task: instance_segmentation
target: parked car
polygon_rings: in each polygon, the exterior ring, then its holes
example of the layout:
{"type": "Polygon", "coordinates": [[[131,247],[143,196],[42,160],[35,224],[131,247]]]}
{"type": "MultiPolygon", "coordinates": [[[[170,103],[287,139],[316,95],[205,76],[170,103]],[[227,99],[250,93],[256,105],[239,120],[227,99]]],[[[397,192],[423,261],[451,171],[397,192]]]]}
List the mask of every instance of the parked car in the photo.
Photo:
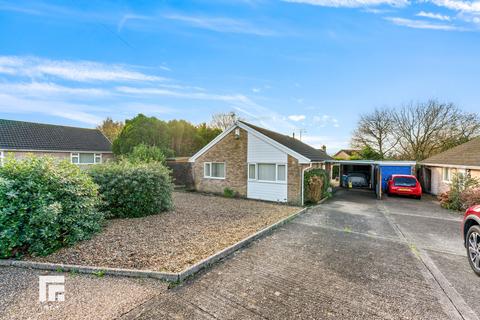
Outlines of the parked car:
{"type": "Polygon", "coordinates": [[[477,205],[470,208],[465,212],[463,221],[462,225],[462,229],[464,244],[467,251],[467,255],[469,263],[474,272],[480,277],[480,205],[477,205]]]}
{"type": "Polygon", "coordinates": [[[390,195],[399,195],[412,196],[420,200],[422,196],[422,189],[420,184],[416,177],[412,175],[392,175],[389,179],[387,183],[387,193],[390,195]]]}
{"type": "Polygon", "coordinates": [[[369,187],[369,184],[367,175],[363,173],[359,172],[353,172],[348,174],[346,179],[347,185],[348,187],[348,183],[351,183],[353,188],[364,188],[369,187]]]}

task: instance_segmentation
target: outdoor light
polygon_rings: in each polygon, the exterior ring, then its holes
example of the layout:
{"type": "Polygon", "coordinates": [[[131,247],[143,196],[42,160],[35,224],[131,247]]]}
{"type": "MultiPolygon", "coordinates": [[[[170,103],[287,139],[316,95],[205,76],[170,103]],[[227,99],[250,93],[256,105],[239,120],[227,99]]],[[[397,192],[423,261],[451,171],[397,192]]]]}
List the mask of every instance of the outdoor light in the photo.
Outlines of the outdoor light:
{"type": "Polygon", "coordinates": [[[241,129],[237,128],[235,130],[235,135],[236,139],[239,139],[240,135],[240,130],[241,129]]]}

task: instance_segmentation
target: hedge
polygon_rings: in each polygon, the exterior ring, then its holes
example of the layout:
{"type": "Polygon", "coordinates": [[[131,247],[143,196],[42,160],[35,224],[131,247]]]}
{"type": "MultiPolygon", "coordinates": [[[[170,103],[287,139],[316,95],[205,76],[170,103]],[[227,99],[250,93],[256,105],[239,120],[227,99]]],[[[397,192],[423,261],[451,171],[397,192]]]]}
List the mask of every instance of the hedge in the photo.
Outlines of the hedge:
{"type": "Polygon", "coordinates": [[[329,197],[329,193],[330,181],[328,173],[323,169],[312,169],[304,172],[304,181],[305,203],[316,203],[316,201],[311,197],[310,186],[309,182],[312,177],[317,176],[321,178],[322,183],[321,198],[329,197]]]}
{"type": "Polygon", "coordinates": [[[64,246],[71,245],[79,241],[87,239],[100,230],[104,215],[97,210],[99,202],[97,186],[90,177],[76,166],[65,161],[59,162],[49,157],[32,157],[23,160],[7,159],[3,167],[0,167],[0,258],[17,257],[25,254],[38,255],[46,255],[64,246]]]}
{"type": "Polygon", "coordinates": [[[89,169],[89,173],[93,179],[99,186],[103,203],[100,209],[106,214],[107,218],[117,218],[140,217],[159,213],[171,209],[173,205],[172,196],[173,187],[168,169],[162,164],[157,162],[145,163],[134,163],[125,160],[114,163],[111,163],[93,166],[89,169]]]}

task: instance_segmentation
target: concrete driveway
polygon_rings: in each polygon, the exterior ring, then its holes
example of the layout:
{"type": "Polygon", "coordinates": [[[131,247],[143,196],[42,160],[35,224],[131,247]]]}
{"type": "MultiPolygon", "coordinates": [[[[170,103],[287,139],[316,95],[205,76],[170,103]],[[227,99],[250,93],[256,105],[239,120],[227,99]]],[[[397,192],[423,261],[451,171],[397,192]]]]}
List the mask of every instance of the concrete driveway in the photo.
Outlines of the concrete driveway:
{"type": "MultiPolygon", "coordinates": [[[[69,282],[76,285],[67,294],[68,303],[47,310],[41,309],[45,319],[81,318],[96,312],[103,319],[372,319],[476,319],[479,309],[475,300],[479,293],[479,279],[470,271],[459,233],[460,215],[439,208],[433,201],[393,198],[378,202],[371,193],[359,191],[340,191],[332,199],[216,265],[189,281],[172,289],[147,281],[105,277],[101,279],[90,276],[75,275],[69,282]],[[74,303],[77,298],[83,303],[74,303]]],[[[35,304],[35,287],[29,295],[25,294],[26,287],[34,286],[36,272],[30,271],[17,281],[31,278],[30,284],[15,285],[17,275],[26,272],[11,268],[0,268],[0,285],[6,279],[10,293],[4,301],[0,298],[0,308],[9,311],[8,316],[24,314],[34,318],[38,308],[35,304]]]]}
{"type": "Polygon", "coordinates": [[[464,257],[458,232],[460,220],[458,214],[442,210],[434,202],[398,198],[388,199],[382,202],[375,200],[371,193],[356,191],[340,191],[333,199],[306,214],[264,239],[257,242],[189,282],[154,298],[125,315],[124,319],[304,319],[449,319],[476,318],[474,298],[479,279],[468,270],[468,264],[464,257]]]}

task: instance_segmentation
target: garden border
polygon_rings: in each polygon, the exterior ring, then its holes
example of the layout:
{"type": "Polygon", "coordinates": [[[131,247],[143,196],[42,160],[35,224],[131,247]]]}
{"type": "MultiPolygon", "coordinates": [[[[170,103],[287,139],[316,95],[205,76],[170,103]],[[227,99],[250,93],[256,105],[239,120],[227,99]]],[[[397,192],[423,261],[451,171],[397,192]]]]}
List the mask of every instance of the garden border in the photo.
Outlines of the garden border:
{"type": "MultiPolygon", "coordinates": [[[[265,236],[272,231],[294,219],[298,216],[304,213],[314,207],[306,207],[255,233],[224,249],[198,262],[192,266],[177,273],[173,273],[145,270],[116,268],[100,267],[77,265],[53,263],[47,263],[9,259],[0,259],[0,266],[9,266],[21,268],[26,268],[50,271],[67,272],[76,272],[86,274],[96,274],[140,278],[151,278],[158,279],[170,282],[181,282],[202,270],[225,258],[235,252],[253,242],[265,236]]],[[[330,198],[323,198],[317,205],[318,205],[330,198]]]]}

